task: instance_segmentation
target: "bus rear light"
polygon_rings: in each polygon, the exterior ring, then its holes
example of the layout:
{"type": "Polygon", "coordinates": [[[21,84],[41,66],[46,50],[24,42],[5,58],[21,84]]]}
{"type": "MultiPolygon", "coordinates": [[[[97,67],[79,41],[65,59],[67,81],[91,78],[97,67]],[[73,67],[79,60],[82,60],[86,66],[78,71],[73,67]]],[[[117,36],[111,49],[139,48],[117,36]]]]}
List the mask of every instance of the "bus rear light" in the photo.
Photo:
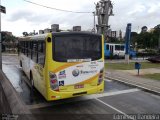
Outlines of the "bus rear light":
{"type": "Polygon", "coordinates": [[[58,80],[52,79],[51,82],[53,84],[55,84],[57,81],[58,80]]]}
{"type": "Polygon", "coordinates": [[[104,78],[99,78],[98,81],[97,85],[100,85],[102,83],[103,79],[104,78]]]}
{"type": "Polygon", "coordinates": [[[51,89],[55,91],[59,91],[59,86],[56,74],[52,72],[49,72],[50,81],[50,85],[51,89]]]}
{"type": "Polygon", "coordinates": [[[103,74],[99,74],[99,78],[102,78],[103,76],[103,74]]]}

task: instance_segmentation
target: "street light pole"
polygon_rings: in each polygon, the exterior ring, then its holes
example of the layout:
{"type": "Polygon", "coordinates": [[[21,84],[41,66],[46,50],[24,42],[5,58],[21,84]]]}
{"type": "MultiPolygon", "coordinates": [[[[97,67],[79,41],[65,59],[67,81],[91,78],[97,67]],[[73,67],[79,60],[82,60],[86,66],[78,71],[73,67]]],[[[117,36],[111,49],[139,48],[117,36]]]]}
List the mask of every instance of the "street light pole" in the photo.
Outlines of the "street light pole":
{"type": "Polygon", "coordinates": [[[94,25],[93,30],[94,28],[94,33],[96,33],[96,29],[95,26],[96,26],[95,23],[96,25],[95,20],[95,12],[93,12],[94,18],[94,25]]]}
{"type": "Polygon", "coordinates": [[[158,51],[160,54],[160,26],[158,26],[159,37],[158,40],[158,51]]]}
{"type": "MultiPolygon", "coordinates": [[[[1,29],[1,10],[0,12],[0,70],[2,70],[2,42],[1,29]]],[[[0,7],[1,5],[1,0],[0,1],[0,7]]]]}

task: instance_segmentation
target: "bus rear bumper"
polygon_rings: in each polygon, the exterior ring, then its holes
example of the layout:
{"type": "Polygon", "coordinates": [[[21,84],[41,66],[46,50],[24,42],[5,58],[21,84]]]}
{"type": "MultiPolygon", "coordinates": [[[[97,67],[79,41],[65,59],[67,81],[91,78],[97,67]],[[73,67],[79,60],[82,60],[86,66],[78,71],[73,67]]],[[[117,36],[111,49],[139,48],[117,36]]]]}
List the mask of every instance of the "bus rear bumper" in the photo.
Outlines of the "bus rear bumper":
{"type": "Polygon", "coordinates": [[[59,91],[61,92],[54,91],[50,89],[48,94],[48,98],[45,100],[50,101],[56,100],[69,98],[78,96],[82,96],[91,94],[102,93],[104,90],[104,80],[100,85],[87,89],[86,88],[80,89],[77,91],[77,89],[75,93],[75,91],[71,92],[66,92],[62,91],[64,92],[59,91]]]}

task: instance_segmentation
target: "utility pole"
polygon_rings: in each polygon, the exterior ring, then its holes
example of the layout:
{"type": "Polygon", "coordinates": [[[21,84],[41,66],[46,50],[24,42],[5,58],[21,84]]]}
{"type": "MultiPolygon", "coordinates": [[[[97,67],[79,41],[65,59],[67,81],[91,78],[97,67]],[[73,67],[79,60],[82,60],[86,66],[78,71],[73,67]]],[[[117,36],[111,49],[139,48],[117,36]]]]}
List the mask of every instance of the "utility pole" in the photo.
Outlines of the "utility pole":
{"type": "Polygon", "coordinates": [[[95,16],[96,16],[95,12],[93,12],[94,18],[94,23],[93,32],[96,33],[96,23],[95,16]]]}
{"type": "Polygon", "coordinates": [[[6,8],[3,6],[1,6],[1,0],[0,1],[0,70],[2,70],[2,42],[1,29],[1,12],[4,13],[6,13],[6,8]]]}
{"type": "Polygon", "coordinates": [[[158,50],[160,54],[160,26],[158,26],[159,37],[158,40],[158,50]]]}
{"type": "Polygon", "coordinates": [[[160,51],[160,32],[159,30],[159,36],[158,45],[159,53],[160,51]]]}
{"type": "Polygon", "coordinates": [[[100,0],[96,5],[96,15],[98,19],[98,25],[96,25],[97,29],[97,33],[102,34],[104,35],[105,39],[106,39],[109,26],[108,24],[109,18],[109,16],[113,16],[113,5],[111,1],[109,0],[100,0]]]}

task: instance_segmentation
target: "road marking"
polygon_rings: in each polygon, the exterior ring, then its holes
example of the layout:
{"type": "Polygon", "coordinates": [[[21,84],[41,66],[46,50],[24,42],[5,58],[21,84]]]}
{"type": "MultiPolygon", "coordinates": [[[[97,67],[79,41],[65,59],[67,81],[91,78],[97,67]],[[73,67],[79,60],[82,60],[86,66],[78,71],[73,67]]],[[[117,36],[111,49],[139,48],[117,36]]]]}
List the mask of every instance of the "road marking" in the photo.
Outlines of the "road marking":
{"type": "MultiPolygon", "coordinates": [[[[99,94],[93,95],[97,98],[108,96],[118,95],[128,93],[136,92],[140,91],[140,89],[134,88],[135,89],[131,89],[119,91],[106,93],[99,94]]],[[[91,96],[92,96],[92,95],[91,94],[91,96]]]]}
{"type": "Polygon", "coordinates": [[[54,101],[50,103],[47,102],[43,103],[36,104],[30,105],[25,105],[29,108],[27,109],[37,109],[51,106],[55,105],[59,105],[62,104],[75,102],[80,101],[90,100],[92,99],[104,97],[110,96],[123,94],[128,93],[140,91],[140,90],[136,88],[137,89],[122,90],[123,91],[111,92],[105,93],[95,94],[84,96],[78,97],[67,99],[66,98],[63,102],[61,101],[62,102],[56,101],[54,101]]]}
{"type": "Polygon", "coordinates": [[[112,82],[112,80],[107,79],[103,79],[105,80],[103,81],[112,82]]]}
{"type": "Polygon", "coordinates": [[[128,118],[129,119],[136,120],[134,118],[130,116],[116,108],[108,104],[97,98],[94,99],[105,105],[118,112],[122,114],[128,118]]]}

